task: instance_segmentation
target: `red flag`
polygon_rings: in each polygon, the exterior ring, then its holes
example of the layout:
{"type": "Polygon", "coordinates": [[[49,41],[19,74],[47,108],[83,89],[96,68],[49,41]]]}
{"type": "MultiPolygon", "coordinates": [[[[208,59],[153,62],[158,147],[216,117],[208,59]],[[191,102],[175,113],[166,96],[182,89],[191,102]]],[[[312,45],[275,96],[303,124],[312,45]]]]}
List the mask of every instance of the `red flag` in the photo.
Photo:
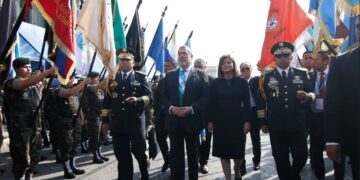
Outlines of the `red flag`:
{"type": "Polygon", "coordinates": [[[39,10],[44,18],[48,23],[52,29],[54,33],[54,39],[60,49],[65,56],[57,56],[56,64],[59,69],[59,74],[58,78],[61,83],[66,84],[75,67],[74,39],[73,22],[73,15],[71,3],[71,0],[33,0],[33,2],[39,10]]]}
{"type": "Polygon", "coordinates": [[[298,4],[295,0],[271,0],[271,3],[268,15],[267,23],[266,28],[265,37],[262,49],[261,57],[260,61],[258,65],[260,70],[262,70],[269,65],[274,67],[274,60],[272,56],[270,51],[272,46],[276,43],[280,41],[285,41],[289,42],[294,43],[297,38],[306,28],[312,24],[312,19],[308,18],[302,8],[298,4]]]}

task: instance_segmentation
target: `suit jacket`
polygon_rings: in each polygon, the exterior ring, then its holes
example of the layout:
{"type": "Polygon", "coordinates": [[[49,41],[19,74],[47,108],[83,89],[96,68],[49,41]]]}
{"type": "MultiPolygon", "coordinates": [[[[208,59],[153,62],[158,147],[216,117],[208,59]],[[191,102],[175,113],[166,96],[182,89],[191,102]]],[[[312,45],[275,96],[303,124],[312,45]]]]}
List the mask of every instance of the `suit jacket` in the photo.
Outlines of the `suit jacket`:
{"type": "Polygon", "coordinates": [[[303,102],[297,99],[297,91],[301,90],[312,94],[314,90],[308,75],[306,71],[290,67],[286,80],[282,80],[280,73],[276,69],[262,76],[259,84],[264,93],[265,97],[260,95],[261,100],[258,106],[259,110],[266,111],[265,116],[260,117],[258,112],[258,117],[265,125],[269,125],[269,129],[279,132],[293,132],[306,131],[306,113],[313,98],[309,96],[307,101],[303,102]]]}
{"type": "Polygon", "coordinates": [[[152,102],[152,93],[150,85],[146,79],[146,77],[144,74],[134,71],[129,76],[126,80],[122,79],[121,73],[117,74],[114,80],[109,80],[108,86],[108,90],[103,101],[103,107],[101,115],[105,121],[111,116],[110,121],[110,128],[112,135],[121,133],[144,132],[145,128],[145,120],[144,109],[148,107],[152,102]],[[129,104],[125,101],[125,99],[133,96],[137,97],[137,101],[135,105],[129,104]]]}
{"type": "Polygon", "coordinates": [[[169,110],[171,106],[180,107],[179,100],[179,69],[170,72],[169,71],[164,79],[164,83],[162,87],[160,92],[164,109],[165,117],[165,127],[168,132],[173,132],[177,127],[184,128],[188,132],[194,132],[198,131],[202,128],[203,124],[202,112],[203,112],[208,100],[209,92],[209,83],[207,74],[204,71],[192,68],[189,73],[185,87],[183,99],[183,106],[191,106],[193,109],[193,113],[183,118],[174,116],[175,115],[170,114],[169,110]]]}
{"type": "Polygon", "coordinates": [[[337,57],[332,62],[330,66],[329,74],[327,82],[327,91],[325,101],[325,138],[326,142],[335,142],[340,143],[347,153],[356,154],[360,152],[359,146],[360,142],[359,136],[360,128],[360,50],[358,46],[357,48],[337,57]]]}

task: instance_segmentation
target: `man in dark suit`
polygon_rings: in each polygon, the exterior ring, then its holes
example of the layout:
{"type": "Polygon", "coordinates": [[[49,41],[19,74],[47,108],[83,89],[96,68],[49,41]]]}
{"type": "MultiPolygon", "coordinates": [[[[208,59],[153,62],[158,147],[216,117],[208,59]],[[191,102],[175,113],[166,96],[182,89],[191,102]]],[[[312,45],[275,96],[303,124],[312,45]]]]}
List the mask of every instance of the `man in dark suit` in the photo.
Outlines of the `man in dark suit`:
{"type": "Polygon", "coordinates": [[[117,53],[119,61],[119,68],[118,72],[113,80],[109,80],[108,85],[108,91],[103,102],[103,109],[100,111],[104,121],[110,123],[110,129],[113,140],[114,153],[118,161],[118,179],[125,180],[133,180],[133,164],[131,152],[133,153],[138,162],[142,180],[147,180],[149,177],[147,166],[146,144],[145,137],[145,120],[144,109],[149,106],[152,101],[152,94],[150,85],[146,79],[145,75],[139,72],[133,70],[134,64],[134,51],[130,49],[122,48],[117,53]]]}
{"type": "Polygon", "coordinates": [[[185,179],[185,164],[184,141],[185,139],[188,162],[189,179],[193,180],[198,178],[198,148],[199,134],[200,130],[203,126],[203,118],[201,117],[201,113],[206,105],[209,96],[208,77],[205,72],[197,69],[190,68],[191,63],[193,56],[191,49],[187,46],[183,46],[178,49],[178,61],[180,68],[174,71],[168,73],[164,79],[164,86],[160,93],[161,95],[165,113],[165,129],[169,132],[170,142],[170,151],[171,175],[173,179],[180,180],[185,179]]]}
{"type": "Polygon", "coordinates": [[[259,86],[262,93],[262,98],[263,102],[259,104],[259,108],[263,110],[258,113],[258,118],[262,118],[263,123],[262,130],[265,132],[270,132],[270,139],[273,156],[275,160],[277,170],[280,180],[301,180],[300,173],[306,163],[307,157],[307,151],[306,112],[311,102],[316,98],[308,75],[306,71],[290,67],[290,63],[294,47],[290,42],[279,42],[272,46],[271,52],[275,59],[277,68],[262,75],[259,86]],[[293,160],[290,164],[289,154],[291,154],[293,160]]]}
{"type": "MultiPolygon", "coordinates": [[[[252,157],[253,163],[253,170],[257,170],[260,169],[261,148],[260,139],[260,123],[258,118],[257,117],[257,105],[259,102],[258,92],[259,82],[259,77],[257,76],[253,77],[251,76],[252,70],[251,64],[247,62],[244,62],[240,64],[240,68],[241,76],[248,81],[250,90],[250,94],[251,118],[251,126],[250,135],[252,143],[253,159],[252,157]]],[[[242,175],[246,174],[246,162],[244,157],[244,161],[241,165],[240,170],[242,175]]]]}
{"type": "MultiPolygon", "coordinates": [[[[307,120],[309,130],[310,140],[310,160],[311,166],[315,172],[315,176],[320,180],[325,178],[325,165],[323,155],[325,145],[324,132],[324,128],[323,101],[325,97],[326,91],[326,86],[329,69],[328,66],[330,59],[329,55],[324,51],[320,51],[317,55],[313,62],[314,72],[310,76],[311,82],[314,87],[316,96],[316,100],[312,104],[310,109],[307,115],[308,121],[307,120]]],[[[344,175],[344,170],[341,170],[340,166],[334,165],[340,168],[335,168],[335,174],[339,179],[343,179],[344,175]]]]}
{"type": "MultiPolygon", "coordinates": [[[[156,138],[161,152],[164,160],[164,163],[161,169],[161,172],[167,172],[165,171],[169,168],[170,162],[170,157],[169,148],[167,140],[168,136],[168,133],[165,128],[165,118],[163,104],[162,106],[160,92],[163,87],[163,85],[164,79],[160,79],[158,83],[153,85],[154,103],[154,118],[156,133],[156,138]]],[[[164,66],[165,72],[166,74],[170,71],[175,70],[177,67],[177,62],[174,60],[169,59],[171,60],[165,60],[164,66]]]]}
{"type": "MultiPolygon", "coordinates": [[[[360,139],[359,140],[360,114],[359,110],[360,104],[360,49],[358,45],[356,48],[342,55],[336,57],[331,64],[327,84],[327,91],[325,101],[325,130],[326,150],[329,158],[336,162],[342,162],[341,154],[343,153],[349,155],[351,162],[353,175],[353,179],[359,179],[360,139]]],[[[360,43],[360,15],[356,19],[356,35],[360,43]]]]}

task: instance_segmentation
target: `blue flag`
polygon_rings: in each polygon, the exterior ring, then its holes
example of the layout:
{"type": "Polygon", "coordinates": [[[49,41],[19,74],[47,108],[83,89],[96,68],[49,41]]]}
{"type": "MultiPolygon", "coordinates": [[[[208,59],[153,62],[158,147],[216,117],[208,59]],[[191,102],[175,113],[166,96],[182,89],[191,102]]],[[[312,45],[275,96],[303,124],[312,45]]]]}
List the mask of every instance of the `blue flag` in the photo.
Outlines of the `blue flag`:
{"type": "Polygon", "coordinates": [[[157,70],[162,73],[164,73],[164,68],[165,50],[165,46],[163,38],[163,19],[160,20],[162,21],[160,21],[154,36],[153,40],[149,49],[148,56],[155,60],[156,66],[156,70],[157,70]]]}

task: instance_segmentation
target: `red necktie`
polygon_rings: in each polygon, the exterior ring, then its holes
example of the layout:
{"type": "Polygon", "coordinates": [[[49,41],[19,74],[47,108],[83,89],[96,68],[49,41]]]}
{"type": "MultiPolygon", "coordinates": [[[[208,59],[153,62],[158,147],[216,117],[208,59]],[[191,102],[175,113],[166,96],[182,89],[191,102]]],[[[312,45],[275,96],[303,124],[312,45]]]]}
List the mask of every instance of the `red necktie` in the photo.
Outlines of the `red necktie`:
{"type": "Polygon", "coordinates": [[[324,76],[324,72],[321,72],[320,75],[320,89],[321,87],[320,96],[321,98],[325,98],[326,90],[326,85],[324,80],[325,80],[324,76]]]}

